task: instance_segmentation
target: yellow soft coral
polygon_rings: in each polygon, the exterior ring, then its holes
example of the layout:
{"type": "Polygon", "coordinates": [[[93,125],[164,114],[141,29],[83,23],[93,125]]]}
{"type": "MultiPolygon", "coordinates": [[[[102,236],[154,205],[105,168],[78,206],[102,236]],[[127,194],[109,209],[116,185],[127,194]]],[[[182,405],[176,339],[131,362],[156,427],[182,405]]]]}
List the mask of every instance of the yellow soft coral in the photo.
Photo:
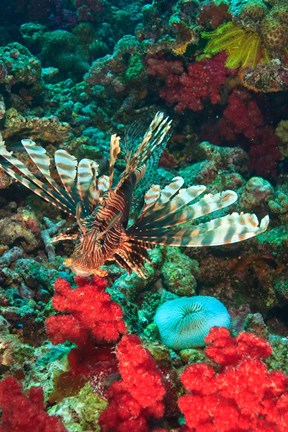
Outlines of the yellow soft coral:
{"type": "Polygon", "coordinates": [[[227,55],[226,66],[231,69],[235,69],[239,67],[249,67],[253,68],[260,62],[269,62],[269,56],[266,49],[261,44],[260,36],[253,30],[243,28],[234,24],[234,23],[230,21],[218,27],[215,31],[202,33],[202,37],[210,39],[204,50],[204,56],[211,56],[216,54],[221,51],[225,51],[227,55]]]}

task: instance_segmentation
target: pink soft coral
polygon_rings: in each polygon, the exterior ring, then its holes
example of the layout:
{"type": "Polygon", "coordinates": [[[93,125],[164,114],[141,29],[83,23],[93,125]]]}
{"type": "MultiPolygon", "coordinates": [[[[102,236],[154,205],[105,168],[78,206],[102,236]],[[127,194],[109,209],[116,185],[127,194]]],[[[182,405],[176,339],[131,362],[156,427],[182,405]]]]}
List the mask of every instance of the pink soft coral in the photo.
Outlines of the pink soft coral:
{"type": "Polygon", "coordinates": [[[85,278],[75,277],[78,287],[73,289],[65,279],[57,279],[55,285],[55,294],[52,301],[53,307],[57,310],[66,314],[49,317],[46,321],[47,332],[50,339],[55,344],[64,342],[68,340],[75,343],[80,347],[85,346],[89,340],[95,342],[114,342],[118,339],[120,335],[126,332],[126,328],[122,316],[122,311],[119,305],[111,300],[110,295],[105,290],[107,283],[105,279],[98,277],[94,277],[90,283],[85,278]]]}
{"type": "Polygon", "coordinates": [[[206,339],[208,346],[206,350],[206,355],[223,367],[217,372],[213,367],[206,364],[197,364],[187,367],[181,376],[181,380],[189,393],[179,398],[179,407],[185,417],[188,427],[182,429],[186,431],[209,432],[240,432],[244,431],[263,432],[284,432],[288,430],[288,393],[287,389],[288,383],[287,377],[281,372],[269,372],[261,359],[270,355],[272,351],[268,342],[254,335],[243,332],[236,338],[232,338],[227,329],[221,329],[213,328],[206,339]]]}
{"type": "Polygon", "coordinates": [[[135,432],[146,432],[149,430],[148,421],[149,417],[160,418],[163,414],[164,410],[163,399],[165,393],[165,389],[162,380],[161,374],[158,370],[155,363],[148,350],[142,346],[139,338],[135,335],[123,336],[117,347],[116,353],[119,363],[118,368],[121,376],[121,380],[114,383],[110,386],[108,397],[109,401],[109,405],[105,411],[100,415],[100,425],[103,432],[123,432],[128,430],[135,432]]]}
{"type": "Polygon", "coordinates": [[[0,422],[0,432],[65,432],[66,430],[58,418],[54,416],[49,416],[44,410],[43,392],[41,387],[31,387],[25,396],[22,392],[22,386],[14,377],[7,377],[0,382],[0,407],[2,412],[0,422]]]}

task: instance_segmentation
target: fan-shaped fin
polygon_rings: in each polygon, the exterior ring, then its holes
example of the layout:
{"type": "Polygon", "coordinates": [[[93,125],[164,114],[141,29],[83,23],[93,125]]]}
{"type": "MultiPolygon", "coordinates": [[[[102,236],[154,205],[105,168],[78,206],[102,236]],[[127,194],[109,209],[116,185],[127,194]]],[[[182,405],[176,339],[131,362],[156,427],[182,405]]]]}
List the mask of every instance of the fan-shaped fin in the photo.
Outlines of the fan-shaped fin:
{"type": "Polygon", "coordinates": [[[73,207],[67,198],[61,193],[61,189],[57,190],[51,188],[41,181],[18,159],[14,157],[12,153],[8,152],[3,141],[0,141],[0,155],[11,165],[2,164],[2,168],[13,178],[21,183],[36,194],[53,205],[66,212],[74,215],[73,207]],[[19,175],[18,171],[19,172],[23,175],[19,175]]]}
{"type": "Polygon", "coordinates": [[[109,190],[109,177],[106,175],[101,175],[103,176],[99,177],[97,184],[97,188],[99,192],[100,196],[101,196],[109,190]]]}
{"type": "Polygon", "coordinates": [[[139,230],[131,235],[134,241],[140,240],[155,244],[189,247],[212,246],[220,245],[238,242],[250,238],[263,232],[266,230],[270,219],[267,215],[261,220],[260,225],[255,214],[244,213],[233,213],[220,218],[214,219],[209,222],[190,227],[170,228],[161,228],[153,230],[147,229],[139,230]]]}
{"type": "Polygon", "coordinates": [[[199,195],[205,191],[206,187],[202,185],[198,186],[192,186],[188,188],[180,188],[184,181],[181,177],[176,177],[173,182],[163,189],[164,193],[159,194],[159,198],[155,200],[154,205],[144,209],[138,218],[135,224],[139,224],[140,220],[142,225],[152,224],[159,220],[172,216],[176,211],[179,218],[179,210],[184,207],[188,205],[191,201],[195,200],[199,195]]]}
{"type": "Polygon", "coordinates": [[[161,189],[159,185],[152,185],[149,190],[145,193],[144,198],[144,206],[141,214],[145,213],[146,210],[151,207],[152,204],[156,202],[160,195],[161,189]]]}
{"type": "Polygon", "coordinates": [[[74,156],[69,154],[66,150],[60,149],[55,152],[55,163],[58,174],[61,181],[66,191],[71,198],[74,199],[72,192],[73,187],[75,186],[76,170],[77,164],[77,160],[74,156]]]}
{"type": "Polygon", "coordinates": [[[97,197],[96,184],[98,172],[98,164],[90,159],[83,159],[78,163],[77,184],[77,189],[78,195],[82,203],[88,207],[90,207],[90,203],[94,203],[95,198],[97,197]]]}
{"type": "Polygon", "coordinates": [[[152,230],[161,227],[169,227],[181,225],[226,207],[234,203],[237,199],[237,194],[233,191],[227,191],[215,194],[208,194],[195,203],[185,206],[185,200],[182,199],[181,194],[178,194],[175,198],[174,202],[172,201],[170,206],[164,212],[163,210],[154,215],[155,219],[153,221],[153,215],[151,215],[150,220],[141,221],[141,225],[152,230]]]}
{"type": "Polygon", "coordinates": [[[39,170],[49,183],[53,184],[53,188],[56,182],[51,178],[50,167],[50,159],[46,153],[46,151],[43,147],[38,145],[33,141],[30,139],[22,139],[21,142],[28,154],[39,170]]]}

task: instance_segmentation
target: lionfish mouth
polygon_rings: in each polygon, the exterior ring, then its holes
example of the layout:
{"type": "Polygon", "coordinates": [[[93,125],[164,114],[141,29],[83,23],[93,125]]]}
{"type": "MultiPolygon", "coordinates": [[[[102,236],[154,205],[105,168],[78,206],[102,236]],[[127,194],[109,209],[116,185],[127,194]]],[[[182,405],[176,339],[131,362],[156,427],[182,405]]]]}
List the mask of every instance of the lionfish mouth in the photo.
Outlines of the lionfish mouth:
{"type": "Polygon", "coordinates": [[[91,268],[87,267],[82,264],[77,262],[70,258],[65,260],[64,264],[69,267],[70,267],[73,272],[78,276],[83,277],[88,277],[94,275],[96,275],[102,277],[106,277],[108,273],[106,271],[99,268],[91,268]]]}

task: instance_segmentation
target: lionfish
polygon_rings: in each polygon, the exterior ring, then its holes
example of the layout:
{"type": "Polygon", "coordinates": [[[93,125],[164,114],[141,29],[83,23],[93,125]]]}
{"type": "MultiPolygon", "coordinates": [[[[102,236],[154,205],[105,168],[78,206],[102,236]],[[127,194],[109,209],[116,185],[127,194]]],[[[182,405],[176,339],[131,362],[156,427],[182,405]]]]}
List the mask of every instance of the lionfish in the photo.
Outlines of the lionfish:
{"type": "Polygon", "coordinates": [[[78,232],[58,235],[54,240],[76,240],[76,245],[71,257],[65,262],[77,275],[86,276],[94,274],[105,275],[101,268],[106,262],[115,261],[130,273],[134,272],[145,279],[146,275],[144,264],[150,260],[147,250],[159,245],[190,247],[221,245],[238,242],[252,237],[265,231],[270,220],[266,215],[259,224],[255,214],[243,213],[234,213],[205,222],[194,224],[196,219],[233,204],[237,199],[237,194],[230,190],[214,194],[202,194],[207,187],[200,185],[183,188],[184,181],[182,177],[178,176],[162,189],[159,185],[152,185],[144,196],[144,203],[139,215],[130,223],[129,218],[133,196],[136,187],[145,174],[146,166],[156,149],[165,144],[171,125],[169,118],[159,111],[150,124],[137,149],[125,149],[126,167],[115,187],[113,187],[114,167],[120,151],[120,137],[111,135],[110,150],[110,166],[109,175],[98,175],[98,165],[95,161],[85,158],[77,162],[76,158],[63,149],[56,150],[54,158],[56,169],[62,185],[56,182],[50,171],[50,159],[43,148],[30,139],[23,139],[21,143],[45,180],[45,184],[18,159],[6,149],[4,142],[0,140],[0,155],[5,159],[2,163],[2,168],[7,174],[62,211],[74,217],[78,232]]]}

